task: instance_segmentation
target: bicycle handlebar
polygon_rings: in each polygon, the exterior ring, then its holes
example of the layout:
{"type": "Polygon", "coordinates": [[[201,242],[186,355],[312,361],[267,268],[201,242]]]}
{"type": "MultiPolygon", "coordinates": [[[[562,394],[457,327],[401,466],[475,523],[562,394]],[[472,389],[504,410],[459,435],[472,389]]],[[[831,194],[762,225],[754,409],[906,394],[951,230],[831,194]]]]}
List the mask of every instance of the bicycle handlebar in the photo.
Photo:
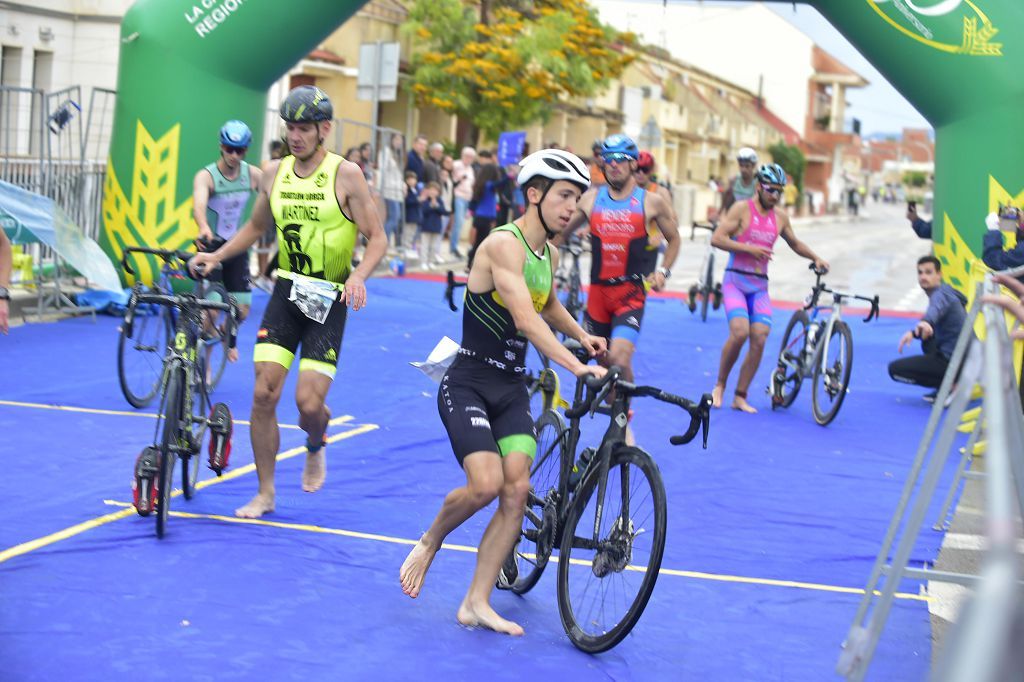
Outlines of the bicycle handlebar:
{"type": "Polygon", "coordinates": [[[841,303],[843,299],[853,299],[865,301],[870,304],[870,309],[868,315],[863,321],[866,323],[878,318],[879,314],[879,296],[867,297],[852,293],[828,288],[821,280],[822,276],[828,273],[828,269],[818,269],[813,262],[808,267],[816,274],[816,283],[812,291],[812,295],[809,301],[804,307],[805,311],[818,307],[818,301],[822,293],[830,293],[841,303]]]}
{"type": "Polygon", "coordinates": [[[690,240],[693,241],[695,237],[695,231],[698,229],[704,229],[713,232],[716,228],[716,224],[713,222],[703,223],[694,221],[691,226],[691,231],[690,240]]]}
{"type": "Polygon", "coordinates": [[[228,313],[231,319],[231,323],[229,327],[229,348],[234,348],[236,345],[238,325],[238,308],[234,297],[229,297],[228,303],[198,298],[193,294],[168,295],[168,294],[141,293],[134,295],[129,308],[133,310],[138,303],[146,303],[183,308],[191,307],[203,310],[218,310],[228,313]]]}
{"type": "Polygon", "coordinates": [[[445,300],[447,301],[451,311],[456,312],[458,308],[454,301],[454,290],[457,288],[467,286],[468,282],[457,282],[453,271],[449,270],[447,273],[447,282],[445,292],[445,300]]]}
{"type": "MultiPolygon", "coordinates": [[[[129,274],[134,275],[136,274],[129,261],[129,254],[136,253],[153,255],[162,259],[164,263],[169,265],[175,258],[184,264],[184,271],[189,278],[194,279],[190,270],[187,264],[196,254],[188,251],[180,250],[172,250],[147,247],[129,246],[124,249],[121,261],[122,268],[129,274]]],[[[199,278],[206,278],[210,273],[200,273],[199,278]]],[[[221,268],[220,263],[214,269],[221,268]]]]}
{"type": "Polygon", "coordinates": [[[584,379],[589,395],[565,411],[566,417],[570,419],[580,418],[588,411],[593,412],[613,388],[628,395],[652,397],[660,401],[679,406],[690,415],[690,424],[684,434],[671,436],[669,440],[672,445],[680,445],[692,442],[698,431],[702,431],[702,447],[707,450],[707,446],[712,400],[710,394],[705,393],[697,403],[680,396],[674,395],[653,386],[641,386],[621,379],[622,369],[614,365],[601,379],[591,375],[584,379]]]}

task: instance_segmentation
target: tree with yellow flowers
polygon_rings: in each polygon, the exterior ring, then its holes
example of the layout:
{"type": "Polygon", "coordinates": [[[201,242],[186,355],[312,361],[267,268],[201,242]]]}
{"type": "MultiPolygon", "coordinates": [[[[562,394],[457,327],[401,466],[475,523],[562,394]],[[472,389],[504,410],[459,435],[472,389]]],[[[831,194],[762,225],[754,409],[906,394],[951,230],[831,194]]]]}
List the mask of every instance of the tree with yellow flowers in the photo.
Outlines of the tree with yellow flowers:
{"type": "Polygon", "coordinates": [[[411,87],[419,106],[432,106],[470,122],[468,138],[458,142],[475,145],[481,132],[493,139],[503,132],[548,119],[554,104],[561,99],[593,95],[618,76],[632,59],[621,47],[636,44],[633,34],[619,33],[601,24],[592,8],[583,0],[413,0],[404,30],[411,36],[415,48],[411,60],[411,87]]]}

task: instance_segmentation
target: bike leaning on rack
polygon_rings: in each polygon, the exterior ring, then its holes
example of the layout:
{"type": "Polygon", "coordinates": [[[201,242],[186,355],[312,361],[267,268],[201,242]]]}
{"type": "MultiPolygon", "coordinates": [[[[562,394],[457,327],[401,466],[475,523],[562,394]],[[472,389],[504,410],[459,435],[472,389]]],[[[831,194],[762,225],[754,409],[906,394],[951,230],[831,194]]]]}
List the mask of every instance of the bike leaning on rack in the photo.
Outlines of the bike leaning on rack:
{"type": "MultiPolygon", "coordinates": [[[[621,379],[621,370],[613,366],[602,379],[590,378],[577,380],[574,404],[563,416],[549,407],[536,422],[538,452],[531,468],[531,485],[520,538],[502,568],[498,587],[523,595],[537,583],[555,548],[559,549],[557,591],[560,617],[571,642],[584,652],[599,653],[614,647],[629,633],[639,619],[653,591],[664,552],[667,518],[666,494],[658,466],[650,454],[640,448],[624,444],[631,398],[645,395],[681,407],[689,414],[690,424],[684,435],[669,438],[673,445],[687,444],[701,431],[706,449],[712,396],[706,394],[696,403],[651,386],[639,386],[621,379]],[[609,412],[611,421],[598,447],[577,452],[582,416],[597,409],[614,388],[614,397],[609,412]]],[[[588,354],[573,340],[565,343],[585,363],[588,354]]],[[[560,402],[550,396],[545,402],[550,405],[560,402]]]]}
{"type": "Polygon", "coordinates": [[[140,292],[132,294],[124,322],[130,336],[138,306],[152,304],[176,311],[173,342],[167,352],[158,386],[162,399],[154,435],[154,444],[143,449],[135,464],[133,486],[133,503],[139,515],[146,516],[156,511],[156,535],[162,538],[165,532],[172,494],[175,463],[181,461],[182,493],[187,500],[195,494],[199,472],[199,454],[208,429],[210,433],[208,466],[219,476],[227,466],[231,448],[232,420],[230,411],[225,403],[210,404],[202,336],[208,310],[227,313],[226,342],[233,349],[236,340],[238,311],[236,302],[230,296],[223,302],[201,298],[195,293],[171,294],[140,292]]]}
{"type": "Polygon", "coordinates": [[[688,307],[691,313],[696,311],[698,297],[700,300],[701,314],[701,320],[706,322],[709,302],[714,310],[718,310],[722,301],[722,282],[715,282],[715,259],[714,248],[711,243],[711,235],[717,227],[714,223],[706,223],[692,222],[690,241],[694,241],[696,230],[707,230],[708,234],[704,254],[698,274],[698,282],[691,286],[688,292],[688,307]]]}
{"type": "Polygon", "coordinates": [[[811,263],[810,268],[816,274],[816,282],[805,307],[794,312],[785,329],[776,367],[772,374],[768,389],[773,407],[789,407],[795,399],[805,378],[812,377],[812,410],[816,422],[823,426],[829,424],[836,416],[848,391],[853,359],[853,337],[849,327],[842,319],[842,305],[849,300],[861,300],[870,304],[870,312],[863,322],[869,322],[879,316],[879,296],[867,297],[828,288],[822,278],[828,271],[815,268],[811,263]],[[832,294],[833,300],[831,306],[819,306],[818,302],[822,293],[832,294]],[[819,313],[825,308],[831,308],[828,317],[822,317],[819,313]]]}
{"type": "MultiPolygon", "coordinates": [[[[140,308],[137,304],[132,313],[132,324],[121,324],[118,343],[118,378],[122,392],[129,404],[137,408],[143,408],[151,402],[159,390],[165,357],[176,323],[177,310],[167,306],[148,306],[140,308]]],[[[187,287],[200,298],[227,302],[230,296],[221,283],[202,280],[192,283],[184,265],[193,254],[186,251],[130,246],[124,249],[121,264],[123,269],[130,274],[135,274],[132,266],[133,254],[152,255],[160,259],[162,263],[159,276],[151,288],[138,281],[131,290],[132,301],[144,293],[172,295],[183,287],[174,283],[188,281],[187,287]]],[[[203,354],[208,373],[207,380],[209,390],[213,391],[222,376],[227,359],[226,314],[211,310],[205,317],[202,336],[203,354]]]]}

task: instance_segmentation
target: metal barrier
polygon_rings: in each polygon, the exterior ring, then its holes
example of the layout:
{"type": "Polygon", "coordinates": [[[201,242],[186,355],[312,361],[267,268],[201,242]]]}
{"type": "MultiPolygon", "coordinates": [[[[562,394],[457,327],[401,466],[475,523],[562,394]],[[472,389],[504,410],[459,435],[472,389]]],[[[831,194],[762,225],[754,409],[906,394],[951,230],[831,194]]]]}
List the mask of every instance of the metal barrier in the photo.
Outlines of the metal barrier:
{"type": "MultiPolygon", "coordinates": [[[[986,482],[986,511],[988,551],[975,594],[963,611],[935,678],[944,682],[999,682],[1024,678],[1024,652],[1019,645],[1024,639],[1024,591],[1021,584],[1021,556],[1018,552],[1017,524],[1024,510],[1024,417],[1011,360],[1011,344],[1001,310],[993,304],[983,305],[986,333],[982,381],[986,389],[983,410],[987,421],[986,482]]],[[[999,293],[990,280],[986,283],[988,293],[999,293]]]]}
{"type": "MultiPolygon", "coordinates": [[[[1003,315],[997,306],[980,302],[983,295],[999,293],[990,273],[978,285],[909,474],[837,664],[837,671],[851,680],[864,680],[900,583],[905,578],[955,583],[976,588],[976,595],[961,623],[940,678],[951,682],[1012,679],[1001,675],[1002,671],[1013,670],[1020,679],[1022,653],[1019,645],[1024,616],[1021,603],[1020,556],[1016,550],[1016,523],[1024,507],[1024,414],[1011,360],[1011,348],[1003,315]],[[920,533],[928,507],[937,492],[940,475],[952,451],[954,439],[976,382],[984,388],[984,401],[968,444],[971,449],[986,426],[988,472],[984,475],[988,497],[986,513],[991,546],[986,567],[981,576],[908,567],[909,555],[920,533]],[[986,334],[983,343],[973,335],[977,316],[984,315],[986,334]],[[943,408],[956,380],[960,384],[947,410],[943,408]],[[891,564],[885,564],[895,545],[891,564]],[[877,589],[883,575],[884,587],[877,589]],[[902,526],[898,544],[895,538],[902,526]],[[1003,667],[1015,662],[1016,668],[1003,667]]],[[[1024,267],[1005,273],[1016,276],[1024,274],[1024,267]]]]}
{"type": "MultiPolygon", "coordinates": [[[[112,124],[115,91],[103,88],[93,88],[88,106],[83,109],[80,86],[74,86],[51,92],[36,89],[0,86],[0,180],[52,199],[89,238],[98,241],[101,229],[102,196],[112,124]]],[[[27,244],[25,250],[40,268],[46,263],[52,274],[46,275],[47,282],[32,282],[39,294],[38,305],[22,309],[23,313],[34,312],[41,317],[46,312],[90,312],[73,305],[61,288],[61,280],[70,276],[52,249],[44,244],[27,244]]]]}

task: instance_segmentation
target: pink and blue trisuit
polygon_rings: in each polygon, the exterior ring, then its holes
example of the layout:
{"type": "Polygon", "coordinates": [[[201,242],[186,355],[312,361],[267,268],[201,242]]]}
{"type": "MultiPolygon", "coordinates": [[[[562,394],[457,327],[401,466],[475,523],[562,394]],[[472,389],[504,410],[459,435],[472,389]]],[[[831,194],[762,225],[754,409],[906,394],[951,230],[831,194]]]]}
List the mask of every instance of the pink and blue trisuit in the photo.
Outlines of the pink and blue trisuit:
{"type": "MultiPolygon", "coordinates": [[[[753,324],[762,324],[770,327],[772,323],[772,309],[768,291],[768,259],[756,257],[747,253],[731,252],[722,287],[723,298],[728,320],[743,317],[753,324]]],[[[779,235],[775,213],[773,209],[764,214],[758,210],[755,199],[749,199],[750,224],[740,233],[732,238],[737,242],[771,249],[779,235]]]]}

